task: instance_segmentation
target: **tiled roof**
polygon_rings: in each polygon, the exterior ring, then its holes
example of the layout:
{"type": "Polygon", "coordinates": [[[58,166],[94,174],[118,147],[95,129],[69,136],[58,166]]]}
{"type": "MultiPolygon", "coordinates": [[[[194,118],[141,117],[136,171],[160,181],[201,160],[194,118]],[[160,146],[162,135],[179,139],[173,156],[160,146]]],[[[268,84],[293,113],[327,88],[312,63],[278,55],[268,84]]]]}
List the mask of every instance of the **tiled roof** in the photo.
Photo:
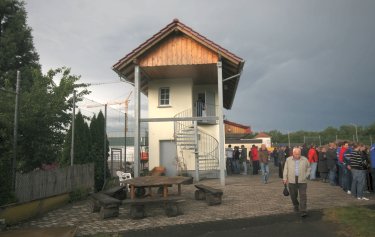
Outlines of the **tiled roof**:
{"type": "Polygon", "coordinates": [[[171,31],[178,29],[188,35],[204,44],[209,48],[220,53],[224,56],[229,60],[234,61],[238,63],[243,61],[243,59],[237,56],[224,48],[213,42],[179,21],[178,19],[174,19],[172,22],[155,34],[153,36],[126,55],[115,64],[112,68],[117,68],[124,62],[129,60],[149,46],[157,42],[171,31]]]}
{"type": "Polygon", "coordinates": [[[257,138],[269,138],[271,137],[267,134],[262,132],[258,134],[254,137],[257,138]]]}

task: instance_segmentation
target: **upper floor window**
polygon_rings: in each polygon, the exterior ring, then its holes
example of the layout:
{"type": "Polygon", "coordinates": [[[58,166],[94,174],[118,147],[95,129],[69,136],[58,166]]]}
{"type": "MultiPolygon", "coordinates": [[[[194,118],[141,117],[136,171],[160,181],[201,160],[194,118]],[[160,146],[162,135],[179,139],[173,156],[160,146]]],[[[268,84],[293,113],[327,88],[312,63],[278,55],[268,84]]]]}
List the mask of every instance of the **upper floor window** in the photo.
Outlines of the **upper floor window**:
{"type": "Polygon", "coordinates": [[[170,89],[167,87],[163,87],[165,88],[160,88],[159,93],[159,106],[169,106],[170,104],[170,89]]]}

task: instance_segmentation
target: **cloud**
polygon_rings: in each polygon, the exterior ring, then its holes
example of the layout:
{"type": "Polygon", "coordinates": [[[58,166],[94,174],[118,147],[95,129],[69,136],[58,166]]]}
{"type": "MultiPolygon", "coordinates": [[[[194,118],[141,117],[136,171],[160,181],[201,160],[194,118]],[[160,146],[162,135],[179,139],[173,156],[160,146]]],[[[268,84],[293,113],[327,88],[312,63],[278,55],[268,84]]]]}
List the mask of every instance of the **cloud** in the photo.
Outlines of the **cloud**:
{"type": "MultiPolygon", "coordinates": [[[[106,82],[119,79],[110,67],[119,59],[131,51],[176,18],[208,38],[241,57],[246,61],[232,110],[226,112],[227,119],[252,126],[256,130],[318,130],[330,126],[338,126],[352,122],[363,125],[374,122],[375,112],[372,108],[375,97],[373,90],[375,83],[375,30],[373,26],[375,5],[375,1],[360,1],[355,2],[347,0],[317,1],[249,1],[245,0],[231,1],[197,1],[168,0],[162,1],[140,0],[121,1],[117,0],[108,2],[96,0],[76,1],[71,0],[63,1],[52,0],[47,2],[35,1],[28,1],[26,7],[28,14],[28,23],[33,29],[34,41],[44,69],[66,66],[71,67],[74,74],[82,75],[82,79],[87,82],[106,82]]],[[[91,98],[104,102],[126,96],[132,88],[128,84],[120,85],[92,87],[91,98]]]]}

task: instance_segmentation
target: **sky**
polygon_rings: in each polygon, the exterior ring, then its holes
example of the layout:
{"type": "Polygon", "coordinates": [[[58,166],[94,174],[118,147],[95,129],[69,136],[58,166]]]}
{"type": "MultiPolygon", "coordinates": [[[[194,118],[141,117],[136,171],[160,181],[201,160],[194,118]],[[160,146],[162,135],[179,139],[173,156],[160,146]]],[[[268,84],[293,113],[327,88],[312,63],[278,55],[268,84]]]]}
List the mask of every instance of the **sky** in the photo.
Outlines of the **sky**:
{"type": "MultiPolygon", "coordinates": [[[[318,0],[314,1],[304,0],[295,1],[283,0],[258,1],[248,0],[159,0],[113,0],[109,1],[91,0],[51,0],[47,1],[26,0],[26,8],[28,19],[27,24],[31,27],[36,50],[39,54],[43,71],[64,66],[71,68],[72,74],[81,76],[83,82],[101,84],[89,87],[92,92],[89,98],[102,103],[121,100],[127,97],[133,88],[129,84],[121,82],[115,72],[111,68],[120,59],[177,18],[183,23],[246,61],[232,108],[223,112],[229,121],[249,126],[256,132],[276,129],[283,132],[302,130],[319,131],[331,126],[335,127],[351,124],[366,126],[375,122],[375,13],[375,1],[369,0],[318,0]]],[[[147,97],[142,97],[142,107],[147,109],[147,97]]]]}

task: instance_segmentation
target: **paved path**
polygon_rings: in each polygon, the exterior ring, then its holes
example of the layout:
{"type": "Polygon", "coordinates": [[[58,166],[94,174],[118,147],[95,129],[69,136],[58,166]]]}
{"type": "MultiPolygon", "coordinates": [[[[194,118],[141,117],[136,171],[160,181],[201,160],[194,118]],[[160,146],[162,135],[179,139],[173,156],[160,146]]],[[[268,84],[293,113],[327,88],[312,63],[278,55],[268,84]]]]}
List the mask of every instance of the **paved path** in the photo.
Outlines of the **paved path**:
{"type": "MultiPolygon", "coordinates": [[[[151,206],[146,212],[150,214],[147,218],[140,220],[133,220],[129,218],[129,210],[128,206],[121,206],[119,217],[105,220],[101,220],[98,213],[91,213],[89,209],[88,201],[84,201],[71,204],[59,209],[52,211],[41,217],[14,227],[15,228],[62,226],[78,226],[77,235],[81,236],[103,232],[122,232],[130,230],[138,230],[156,227],[170,226],[183,224],[200,223],[211,221],[231,220],[241,218],[258,217],[279,214],[292,213],[293,210],[290,198],[282,195],[283,186],[276,173],[276,169],[272,166],[270,180],[268,184],[261,183],[261,176],[243,175],[227,176],[225,186],[221,188],[219,179],[204,180],[200,183],[223,189],[224,193],[223,198],[223,204],[216,206],[209,206],[203,201],[198,201],[194,200],[194,193],[195,189],[194,185],[182,185],[182,194],[187,200],[183,205],[184,215],[171,218],[166,217],[163,210],[160,208],[151,206]]],[[[345,193],[339,187],[316,181],[308,183],[308,210],[314,210],[338,206],[361,205],[375,205],[375,194],[368,195],[370,201],[360,201],[345,193]]],[[[173,187],[169,192],[178,192],[173,187]]]]}

